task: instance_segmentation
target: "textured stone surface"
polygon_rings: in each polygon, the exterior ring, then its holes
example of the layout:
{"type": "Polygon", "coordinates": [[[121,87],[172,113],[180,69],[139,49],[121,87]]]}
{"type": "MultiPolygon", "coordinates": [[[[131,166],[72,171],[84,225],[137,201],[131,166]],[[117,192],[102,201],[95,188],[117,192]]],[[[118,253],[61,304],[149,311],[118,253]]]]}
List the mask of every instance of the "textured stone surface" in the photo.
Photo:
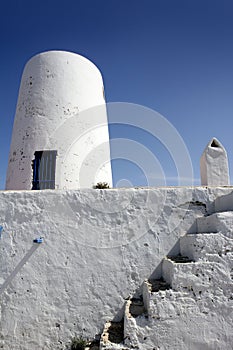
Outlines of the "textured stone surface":
{"type": "Polygon", "coordinates": [[[233,239],[233,234],[232,230],[233,226],[233,212],[229,211],[225,212],[215,213],[211,215],[210,216],[197,218],[197,231],[200,233],[207,233],[222,232],[223,235],[228,236],[233,239]]]}
{"type": "MultiPolygon", "coordinates": [[[[231,244],[231,249],[223,255],[216,254],[215,249],[205,255],[204,252],[200,254],[198,262],[179,264],[167,259],[163,261],[162,275],[165,280],[171,284],[171,288],[165,291],[152,292],[151,286],[147,281],[143,285],[143,298],[147,310],[147,314],[133,318],[126,309],[125,316],[125,343],[129,349],[151,350],[152,349],[175,350],[224,349],[231,350],[233,338],[231,330],[233,325],[233,285],[232,281],[233,261],[233,252],[231,244]],[[205,256],[206,261],[200,261],[205,256]]],[[[220,238],[220,243],[226,246],[227,243],[233,243],[225,237],[216,233],[215,238],[220,238]]],[[[210,234],[205,237],[205,244],[208,245],[208,239],[213,240],[210,234]]],[[[193,250],[197,253],[195,244],[193,244],[189,251],[193,250]]],[[[187,253],[184,249],[189,245],[183,245],[183,252],[187,253]]],[[[185,241],[183,236],[180,241],[185,241]]],[[[213,244],[211,248],[216,248],[213,244]]],[[[196,235],[200,238],[201,234],[196,235]]]]}
{"type": "MultiPolygon", "coordinates": [[[[6,350],[37,349],[64,349],[70,338],[76,334],[91,338],[101,333],[106,320],[119,321],[123,314],[125,299],[134,294],[145,278],[160,276],[161,272],[160,263],[164,256],[179,251],[178,239],[188,232],[196,233],[196,218],[213,212],[215,198],[231,193],[233,188],[164,188],[142,189],[94,190],[55,191],[0,191],[0,223],[4,228],[0,242],[0,251],[1,281],[2,285],[26,255],[29,259],[10,282],[7,288],[1,291],[0,332],[0,343],[6,350]],[[29,256],[35,245],[32,239],[44,235],[44,242],[29,256]]],[[[134,319],[138,328],[138,332],[146,337],[144,325],[148,331],[148,339],[153,332],[160,335],[159,342],[163,342],[164,330],[169,325],[170,318],[166,321],[167,325],[164,329],[160,324],[155,331],[147,327],[148,320],[140,316],[134,319]]],[[[205,320],[206,334],[210,337],[218,322],[214,309],[205,320]],[[212,325],[208,328],[211,313],[214,313],[212,325]]],[[[230,310],[226,296],[216,292],[216,299],[222,307],[222,315],[230,310]]],[[[177,325],[177,339],[183,335],[179,327],[186,327],[187,333],[196,321],[187,323],[182,320],[177,325]]],[[[219,268],[228,266],[229,260],[218,257],[219,268]]],[[[173,349],[181,349],[178,339],[173,349]]],[[[199,314],[196,320],[200,323],[203,315],[199,314]]],[[[221,278],[226,277],[222,270],[221,278]]]]}
{"type": "Polygon", "coordinates": [[[103,82],[101,74],[96,66],[89,60],[77,54],[63,51],[49,51],[34,56],[26,65],[22,77],[14,123],[9,159],[6,184],[6,190],[30,190],[32,186],[32,163],[35,151],[57,150],[55,186],[56,189],[90,188],[99,181],[107,181],[111,187],[112,180],[107,116],[103,89],[103,82]]]}
{"type": "Polygon", "coordinates": [[[222,144],[215,138],[213,138],[206,147],[201,157],[200,162],[200,166],[201,184],[204,186],[228,186],[230,183],[229,170],[228,159],[226,151],[222,144]]]}
{"type": "Polygon", "coordinates": [[[230,194],[223,195],[216,198],[215,203],[215,211],[218,212],[229,211],[233,211],[233,192],[228,193],[230,194]]]}
{"type": "Polygon", "coordinates": [[[213,254],[213,251],[221,257],[222,256],[224,257],[228,252],[233,252],[233,239],[228,238],[221,234],[215,234],[210,233],[206,234],[189,234],[185,236],[180,238],[180,249],[181,255],[187,255],[191,259],[195,261],[202,260],[208,260],[210,254],[213,254]]]}

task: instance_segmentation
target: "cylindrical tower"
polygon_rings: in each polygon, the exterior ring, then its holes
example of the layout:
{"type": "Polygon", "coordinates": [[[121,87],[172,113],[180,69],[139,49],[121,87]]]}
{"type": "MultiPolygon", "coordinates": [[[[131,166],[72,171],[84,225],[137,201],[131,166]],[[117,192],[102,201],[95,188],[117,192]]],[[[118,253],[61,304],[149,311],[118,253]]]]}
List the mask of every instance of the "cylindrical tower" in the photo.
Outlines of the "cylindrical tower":
{"type": "Polygon", "coordinates": [[[87,59],[77,54],[60,51],[49,51],[37,55],[28,62],[24,70],[21,83],[12,136],[7,175],[6,190],[24,190],[49,188],[54,189],[69,189],[91,187],[98,181],[112,183],[108,126],[104,94],[103,80],[99,71],[95,65],[87,59]]]}

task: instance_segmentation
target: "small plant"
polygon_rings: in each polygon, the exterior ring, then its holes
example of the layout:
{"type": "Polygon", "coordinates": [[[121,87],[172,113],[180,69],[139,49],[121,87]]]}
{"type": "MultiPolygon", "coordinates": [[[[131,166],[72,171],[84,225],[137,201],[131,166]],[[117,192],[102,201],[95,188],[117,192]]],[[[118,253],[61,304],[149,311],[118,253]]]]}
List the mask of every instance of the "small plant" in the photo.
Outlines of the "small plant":
{"type": "Polygon", "coordinates": [[[106,182],[98,182],[97,184],[92,187],[95,189],[109,189],[110,187],[108,183],[106,182]]]}
{"type": "Polygon", "coordinates": [[[71,341],[71,345],[70,350],[85,350],[85,348],[87,345],[87,341],[82,338],[83,337],[77,338],[79,337],[73,337],[71,341]]]}

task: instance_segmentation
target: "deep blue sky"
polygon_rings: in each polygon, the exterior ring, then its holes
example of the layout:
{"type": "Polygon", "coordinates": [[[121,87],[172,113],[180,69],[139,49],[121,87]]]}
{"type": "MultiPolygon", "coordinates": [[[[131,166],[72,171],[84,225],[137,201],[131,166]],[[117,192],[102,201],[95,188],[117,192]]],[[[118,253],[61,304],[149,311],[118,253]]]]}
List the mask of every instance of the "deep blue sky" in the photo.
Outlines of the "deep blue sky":
{"type": "MultiPolygon", "coordinates": [[[[227,0],[101,0],[58,0],[22,1],[2,0],[0,7],[0,39],[1,51],[0,58],[1,76],[0,80],[1,152],[0,189],[4,187],[7,162],[13,121],[22,70],[29,58],[39,52],[56,49],[76,52],[92,60],[103,73],[107,102],[123,101],[140,104],[158,111],[174,125],[186,143],[192,159],[195,177],[199,179],[199,159],[204,148],[213,135],[223,143],[228,152],[230,167],[233,160],[232,116],[233,112],[233,0],[227,0]]],[[[138,138],[159,157],[163,154],[158,143],[150,141],[147,135],[135,133],[133,128],[111,127],[110,132],[112,137],[138,138]]],[[[128,175],[134,185],[141,185],[139,172],[128,164],[118,163],[113,164],[115,183],[128,175]]],[[[161,161],[168,179],[167,183],[172,184],[173,173],[168,164],[169,158],[161,161]]]]}

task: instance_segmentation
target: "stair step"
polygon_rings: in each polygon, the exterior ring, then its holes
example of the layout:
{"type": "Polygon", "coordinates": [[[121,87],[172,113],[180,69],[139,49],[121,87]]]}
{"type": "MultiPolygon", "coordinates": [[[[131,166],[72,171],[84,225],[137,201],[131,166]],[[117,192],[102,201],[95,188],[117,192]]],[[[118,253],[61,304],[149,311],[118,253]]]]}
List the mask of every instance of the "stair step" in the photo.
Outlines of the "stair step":
{"type": "Polygon", "coordinates": [[[186,313],[190,312],[192,315],[192,312],[197,312],[197,307],[195,298],[188,292],[182,291],[167,290],[153,295],[150,300],[149,311],[149,315],[150,319],[164,320],[173,318],[177,318],[181,312],[182,309],[181,304],[185,305],[185,311],[186,313]]]}
{"type": "Polygon", "coordinates": [[[108,321],[105,323],[103,331],[101,335],[99,349],[102,350],[111,350],[115,349],[116,346],[118,350],[119,349],[122,349],[123,345],[124,335],[124,320],[120,321],[122,322],[118,322],[108,321]]]}
{"type": "Polygon", "coordinates": [[[180,251],[182,255],[187,255],[191,260],[196,261],[200,259],[208,260],[208,255],[213,254],[217,254],[221,256],[233,251],[233,240],[227,237],[222,234],[216,233],[204,233],[200,234],[188,234],[180,238],[180,251]]]}
{"type": "Polygon", "coordinates": [[[206,290],[212,286],[213,281],[209,279],[210,275],[213,280],[213,276],[216,266],[216,262],[199,262],[181,263],[177,263],[167,258],[165,258],[162,263],[162,274],[164,279],[171,285],[172,289],[177,290],[192,290],[197,288],[199,290],[206,290]]]}
{"type": "Polygon", "coordinates": [[[130,308],[129,306],[129,311],[132,317],[136,318],[137,317],[145,313],[145,309],[144,304],[142,298],[138,299],[136,298],[132,298],[131,301],[130,308]]]}
{"type": "Polygon", "coordinates": [[[228,237],[233,238],[233,212],[221,212],[219,213],[215,213],[209,216],[204,217],[200,217],[196,219],[197,227],[197,232],[200,233],[215,233],[219,232],[223,234],[228,237]]]}
{"type": "Polygon", "coordinates": [[[157,292],[166,290],[171,289],[171,288],[170,284],[166,282],[163,278],[158,279],[150,280],[149,279],[149,283],[151,284],[151,292],[157,292]]]}
{"type": "Polygon", "coordinates": [[[100,344],[100,340],[93,340],[88,346],[86,349],[87,350],[99,350],[100,344]]]}
{"type": "Polygon", "coordinates": [[[216,212],[220,212],[233,211],[233,192],[232,190],[229,194],[217,197],[214,202],[215,206],[215,210],[216,212]]]}
{"type": "Polygon", "coordinates": [[[169,259],[176,263],[189,263],[194,261],[192,260],[187,256],[184,256],[180,254],[176,255],[178,256],[168,256],[168,260],[169,259]]]}
{"type": "Polygon", "coordinates": [[[124,322],[122,321],[120,322],[111,322],[111,324],[109,328],[108,329],[108,340],[112,343],[118,344],[123,342],[124,338],[124,322]]]}

